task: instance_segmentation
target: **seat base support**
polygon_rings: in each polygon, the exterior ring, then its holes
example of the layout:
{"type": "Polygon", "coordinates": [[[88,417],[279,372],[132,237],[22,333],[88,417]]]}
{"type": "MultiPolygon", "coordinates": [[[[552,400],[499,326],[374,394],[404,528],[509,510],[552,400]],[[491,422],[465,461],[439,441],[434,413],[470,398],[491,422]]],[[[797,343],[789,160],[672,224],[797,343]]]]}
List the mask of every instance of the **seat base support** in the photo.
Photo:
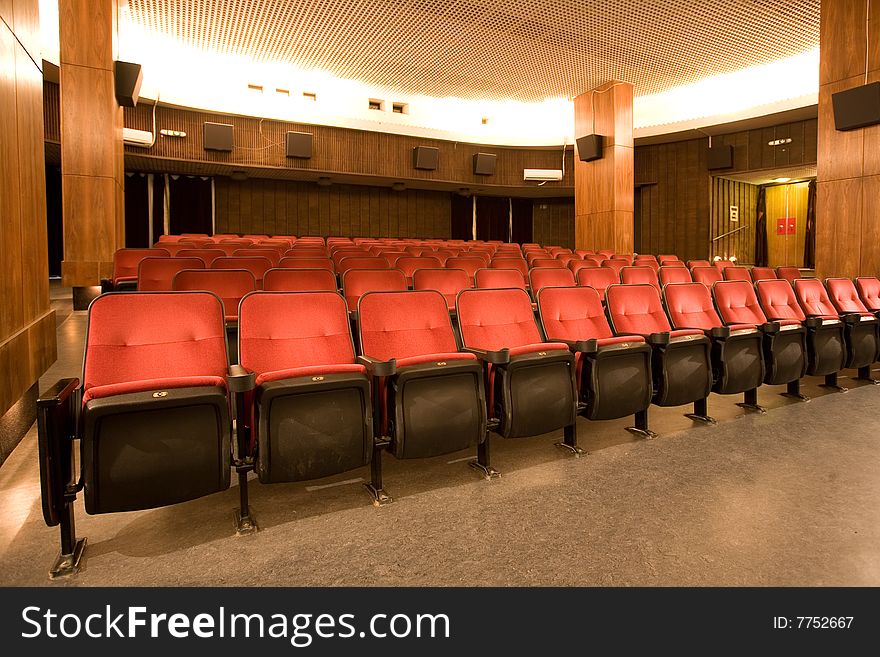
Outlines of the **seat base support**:
{"type": "Polygon", "coordinates": [[[72,551],[66,554],[62,552],[58,556],[49,572],[49,576],[51,580],[76,575],[81,569],[81,564],[84,551],[87,541],[85,537],[84,538],[76,539],[72,551]]]}
{"type": "Polygon", "coordinates": [[[763,414],[767,412],[765,408],[757,403],[757,389],[753,388],[745,391],[743,394],[743,401],[736,404],[738,406],[746,410],[763,414]]]}
{"type": "Polygon", "coordinates": [[[797,399],[804,402],[810,401],[810,397],[809,397],[800,392],[800,379],[787,383],[787,391],[779,394],[785,397],[797,399]]]}
{"type": "Polygon", "coordinates": [[[371,482],[363,484],[373,499],[373,506],[383,506],[393,502],[393,498],[384,490],[382,471],[382,457],[383,453],[390,443],[390,439],[382,438],[376,438],[374,441],[373,453],[371,463],[371,482]]]}
{"type": "Polygon", "coordinates": [[[824,383],[820,384],[820,387],[827,388],[843,393],[848,391],[848,388],[840,386],[838,383],[838,373],[835,373],[830,374],[826,375],[825,378],[824,383]]]}
{"type": "Polygon", "coordinates": [[[563,441],[555,443],[556,446],[571,453],[576,457],[578,457],[587,453],[577,445],[577,437],[576,426],[575,424],[564,427],[564,436],[563,441]]]}
{"type": "Polygon", "coordinates": [[[706,398],[695,400],[693,413],[685,413],[684,416],[690,419],[696,421],[711,425],[717,424],[717,420],[714,418],[708,415],[708,399],[706,398]]]}
{"type": "Polygon", "coordinates": [[[635,413],[635,425],[624,428],[629,432],[644,439],[654,439],[659,435],[648,428],[648,409],[635,413]]]}
{"type": "Polygon", "coordinates": [[[478,453],[476,459],[469,461],[467,465],[480,473],[487,480],[495,479],[500,477],[501,473],[491,466],[489,455],[489,436],[487,435],[484,441],[477,446],[478,453]]]}
{"type": "Polygon", "coordinates": [[[861,381],[865,381],[875,385],[880,385],[880,380],[874,379],[871,375],[871,366],[869,365],[858,369],[858,374],[855,378],[861,381]]]}

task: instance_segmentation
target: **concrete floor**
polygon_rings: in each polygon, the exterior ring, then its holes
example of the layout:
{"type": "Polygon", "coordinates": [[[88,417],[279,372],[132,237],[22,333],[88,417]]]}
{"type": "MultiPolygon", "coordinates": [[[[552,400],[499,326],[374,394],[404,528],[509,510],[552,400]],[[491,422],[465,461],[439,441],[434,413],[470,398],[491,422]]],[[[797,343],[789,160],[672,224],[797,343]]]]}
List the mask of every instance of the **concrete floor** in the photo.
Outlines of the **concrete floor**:
{"type": "MultiPolygon", "coordinates": [[[[77,513],[78,535],[88,537],[84,571],[53,586],[146,585],[880,585],[880,440],[880,388],[844,379],[848,394],[830,393],[808,378],[803,390],[814,399],[806,404],[780,397],[781,387],[760,389],[759,401],[771,410],[765,415],[747,414],[730,399],[712,395],[709,412],[719,420],[717,427],[696,426],[676,409],[652,409],[651,427],[662,434],[653,441],[638,440],[623,430],[627,421],[579,422],[580,442],[590,454],[575,459],[554,447],[557,435],[507,441],[493,436],[493,462],[504,476],[491,482],[480,479],[464,462],[467,452],[423,461],[398,462],[387,456],[385,484],[395,503],[374,508],[361,485],[367,469],[307,484],[251,485],[251,505],[262,529],[256,535],[236,537],[231,514],[237,503],[237,488],[175,507],[107,516],[87,516],[79,503],[77,513]]],[[[58,548],[57,530],[44,525],[40,510],[36,428],[32,429],[0,470],[0,494],[5,504],[0,520],[0,585],[43,585],[58,548]]],[[[87,314],[59,307],[59,359],[40,382],[44,390],[61,376],[79,376],[87,314]]]]}

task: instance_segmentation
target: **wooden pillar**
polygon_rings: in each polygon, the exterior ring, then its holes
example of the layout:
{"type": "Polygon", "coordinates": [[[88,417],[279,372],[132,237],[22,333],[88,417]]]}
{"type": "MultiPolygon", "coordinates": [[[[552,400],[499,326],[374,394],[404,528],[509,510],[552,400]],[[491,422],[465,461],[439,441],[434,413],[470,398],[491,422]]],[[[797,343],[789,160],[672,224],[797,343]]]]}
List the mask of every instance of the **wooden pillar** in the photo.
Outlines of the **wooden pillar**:
{"type": "Polygon", "coordinates": [[[844,132],[835,130],[832,103],[832,93],[865,84],[866,58],[866,26],[870,35],[867,79],[868,83],[880,80],[880,0],[870,2],[871,16],[867,16],[867,0],[836,0],[821,4],[819,100],[818,121],[816,247],[816,271],[818,277],[872,275],[880,274],[880,125],[844,132]]]}
{"type": "Polygon", "coordinates": [[[633,225],[634,193],[632,108],[633,89],[630,83],[612,81],[576,97],[574,101],[575,127],[575,138],[597,133],[604,137],[603,158],[583,163],[575,152],[575,235],[577,249],[611,249],[619,253],[632,253],[634,244],[633,225]]]}
{"type": "MultiPolygon", "coordinates": [[[[0,1],[0,145],[0,416],[4,415],[38,380],[56,358],[55,314],[49,304],[42,81],[38,0],[0,1]]],[[[0,446],[9,445],[0,420],[0,446]]],[[[22,412],[33,414],[34,408],[29,404],[22,412]]]]}
{"type": "Polygon", "coordinates": [[[124,220],[123,111],[115,99],[114,74],[114,45],[117,17],[117,0],[59,0],[60,48],[61,152],[64,238],[63,284],[76,289],[99,285],[101,279],[112,276],[112,261],[115,250],[124,246],[124,220]]]}

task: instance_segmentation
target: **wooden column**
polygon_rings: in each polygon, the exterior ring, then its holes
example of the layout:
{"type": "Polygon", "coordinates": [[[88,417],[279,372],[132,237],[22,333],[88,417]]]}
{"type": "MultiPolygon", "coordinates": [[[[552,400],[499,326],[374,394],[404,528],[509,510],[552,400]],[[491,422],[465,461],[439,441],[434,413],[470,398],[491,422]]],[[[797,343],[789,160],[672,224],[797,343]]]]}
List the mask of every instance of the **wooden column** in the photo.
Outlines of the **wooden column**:
{"type": "MultiPolygon", "coordinates": [[[[835,129],[832,102],[832,93],[864,84],[866,65],[866,0],[836,0],[822,3],[820,37],[820,80],[818,122],[816,249],[816,271],[818,277],[872,275],[880,274],[880,125],[840,133],[835,129]]],[[[868,83],[880,80],[880,1],[873,0],[869,19],[870,49],[868,55],[868,83]]]]}
{"type": "Polygon", "coordinates": [[[632,108],[633,89],[630,83],[612,81],[579,96],[574,99],[575,137],[601,133],[604,138],[603,158],[583,163],[575,152],[575,228],[576,246],[580,249],[612,249],[619,253],[632,253],[634,244],[633,227],[634,193],[632,108]]]}
{"type": "Polygon", "coordinates": [[[56,359],[55,313],[49,305],[42,96],[42,83],[38,0],[0,0],[0,142],[0,417],[14,405],[56,359]]]}
{"type": "Polygon", "coordinates": [[[115,250],[124,246],[124,179],[122,134],[124,110],[116,103],[114,87],[114,40],[116,32],[117,4],[116,0],[59,0],[60,39],[61,153],[64,237],[63,284],[76,288],[95,286],[112,275],[112,261],[115,250]]]}

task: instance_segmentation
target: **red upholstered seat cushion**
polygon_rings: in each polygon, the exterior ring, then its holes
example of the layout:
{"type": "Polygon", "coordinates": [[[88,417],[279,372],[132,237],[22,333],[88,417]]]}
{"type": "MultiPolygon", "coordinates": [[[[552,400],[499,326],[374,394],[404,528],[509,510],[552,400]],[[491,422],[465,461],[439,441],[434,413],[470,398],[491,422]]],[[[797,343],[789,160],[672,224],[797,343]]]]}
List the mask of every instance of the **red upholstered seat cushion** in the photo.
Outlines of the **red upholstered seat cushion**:
{"type": "Polygon", "coordinates": [[[603,347],[617,344],[628,343],[644,343],[645,341],[644,336],[625,335],[615,337],[605,338],[597,340],[598,347],[603,347]]]}
{"type": "Polygon", "coordinates": [[[677,329],[669,332],[670,338],[674,339],[681,337],[697,335],[704,335],[703,331],[698,329],[677,329]]]}
{"type": "Polygon", "coordinates": [[[755,331],[755,324],[734,324],[729,326],[730,332],[747,331],[755,331]]]}
{"type": "Polygon", "coordinates": [[[162,378],[131,381],[120,383],[88,387],[83,395],[83,405],[91,400],[132,393],[151,391],[158,391],[190,387],[226,387],[226,382],[223,377],[215,376],[192,376],[188,377],[162,378]]]}
{"type": "Polygon", "coordinates": [[[359,373],[366,374],[366,368],[359,364],[335,364],[333,365],[320,365],[290,368],[262,373],[257,377],[255,382],[257,386],[270,382],[301,377],[310,377],[336,374],[359,373]]]}
{"type": "Polygon", "coordinates": [[[568,351],[568,346],[563,343],[545,342],[547,343],[538,343],[513,347],[509,348],[509,356],[515,356],[532,353],[544,352],[552,350],[557,350],[568,351]]]}

